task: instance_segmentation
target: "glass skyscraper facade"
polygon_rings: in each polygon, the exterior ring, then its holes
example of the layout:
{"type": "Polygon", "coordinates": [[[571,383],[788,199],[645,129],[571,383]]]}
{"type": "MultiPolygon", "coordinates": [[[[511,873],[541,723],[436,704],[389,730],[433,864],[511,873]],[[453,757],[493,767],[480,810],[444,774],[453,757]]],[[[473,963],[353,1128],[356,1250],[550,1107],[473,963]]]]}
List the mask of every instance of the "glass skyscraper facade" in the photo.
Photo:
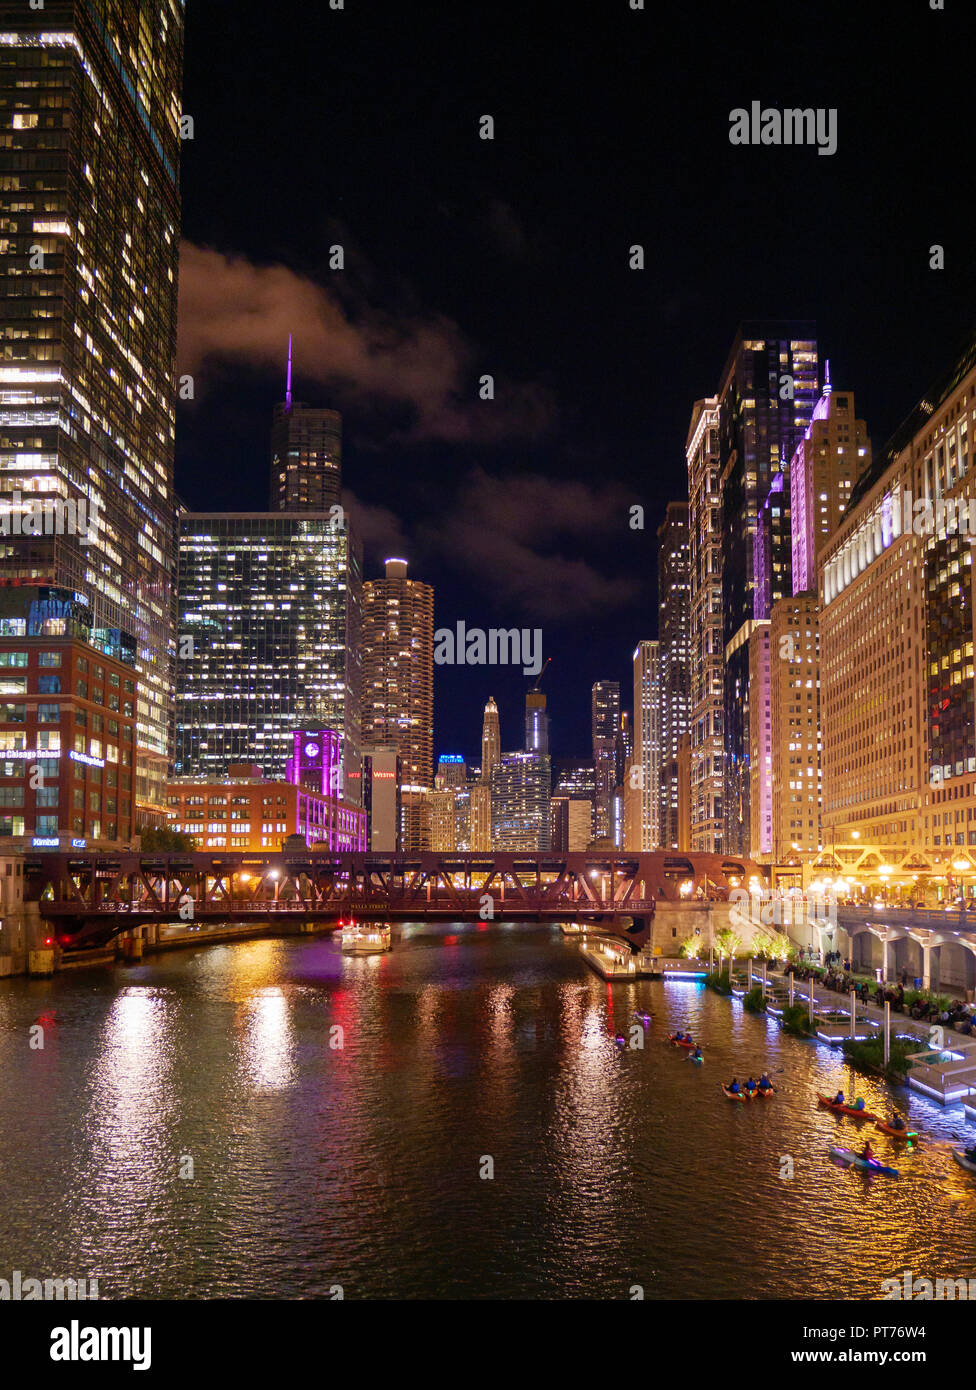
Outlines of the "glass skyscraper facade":
{"type": "Polygon", "coordinates": [[[618,681],[600,681],[593,685],[591,693],[591,723],[593,758],[595,778],[594,831],[596,837],[607,837],[613,833],[613,800],[622,772],[620,753],[620,686],[618,681]]]}
{"type": "Polygon", "coordinates": [[[285,511],[325,511],[340,502],[341,482],[342,420],[338,413],[329,409],[315,408],[287,400],[274,408],[271,442],[271,508],[285,511]]]}
{"type": "Polygon", "coordinates": [[[88,596],[97,628],[129,630],[136,638],[138,681],[136,789],[137,820],[164,822],[173,627],[173,471],[177,281],[180,210],[178,177],[184,16],[182,0],[47,0],[43,7],[6,4],[0,50],[0,508],[22,510],[22,499],[84,503],[98,518],[85,537],[68,524],[55,533],[6,535],[0,539],[0,578],[62,587],[88,596]]]}
{"type": "Polygon", "coordinates": [[[658,531],[658,579],[660,694],[660,842],[663,848],[679,848],[679,739],[689,728],[691,683],[690,660],[690,583],[689,508],[687,503],[668,503],[664,521],[658,531]]]}
{"type": "Polygon", "coordinates": [[[284,777],[296,728],[313,727],[333,729],[342,737],[343,792],[348,801],[360,802],[362,559],[356,536],[334,525],[330,515],[274,513],[187,513],[180,518],[177,705],[175,724],[175,770],[182,775],[223,775],[230,763],[257,762],[269,776],[284,777]]]}
{"type": "Polygon", "coordinates": [[[500,852],[549,851],[551,843],[550,797],[551,765],[548,755],[525,752],[504,754],[491,771],[491,848],[500,852]]]}
{"type": "MultiPolygon", "coordinates": [[[[749,637],[758,622],[768,622],[768,610],[756,618],[756,585],[765,584],[765,564],[781,563],[771,555],[774,548],[784,557],[787,568],[771,597],[791,593],[788,525],[777,528],[775,542],[760,547],[763,571],[757,577],[755,547],[761,512],[777,475],[785,472],[783,508],[789,496],[789,462],[810,421],[819,396],[818,361],[815,325],[809,322],[749,322],[741,324],[724,370],[718,394],[720,484],[722,499],[722,566],[723,638],[725,657],[724,706],[724,781],[725,853],[748,854],[750,849],[750,744],[749,637]]],[[[786,519],[774,517],[772,507],[766,512],[771,522],[786,519]]],[[[766,592],[761,592],[760,606],[765,608],[766,592]]]]}

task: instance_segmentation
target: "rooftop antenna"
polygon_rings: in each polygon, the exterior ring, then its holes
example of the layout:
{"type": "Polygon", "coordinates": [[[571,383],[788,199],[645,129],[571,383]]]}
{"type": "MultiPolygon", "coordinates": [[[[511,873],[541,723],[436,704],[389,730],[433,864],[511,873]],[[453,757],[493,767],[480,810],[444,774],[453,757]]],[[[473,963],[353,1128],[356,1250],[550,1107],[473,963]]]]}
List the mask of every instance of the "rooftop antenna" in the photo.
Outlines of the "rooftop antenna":
{"type": "Polygon", "coordinates": [[[829,359],[825,359],[825,382],[823,392],[825,396],[830,394],[832,390],[830,376],[830,363],[829,359]]]}
{"type": "Polygon", "coordinates": [[[292,335],[289,334],[285,401],[286,411],[290,412],[292,407],[292,335]]]}

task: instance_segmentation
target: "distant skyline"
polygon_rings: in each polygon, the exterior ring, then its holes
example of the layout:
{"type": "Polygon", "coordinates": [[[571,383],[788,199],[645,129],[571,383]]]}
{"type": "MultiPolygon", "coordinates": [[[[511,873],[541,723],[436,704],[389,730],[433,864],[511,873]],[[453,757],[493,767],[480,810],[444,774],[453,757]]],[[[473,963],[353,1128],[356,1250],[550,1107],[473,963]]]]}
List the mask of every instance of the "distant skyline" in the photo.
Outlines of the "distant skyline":
{"type": "MultiPolygon", "coordinates": [[[[633,647],[657,635],[656,532],[668,501],[686,497],[684,442],[694,400],[713,393],[740,319],[762,317],[812,318],[836,387],[854,391],[876,452],[955,353],[975,317],[970,237],[944,182],[957,134],[954,95],[966,80],[962,14],[825,3],[813,24],[797,11],[751,27],[733,10],[708,15],[709,43],[702,45],[700,14],[673,12],[665,51],[651,10],[575,14],[544,0],[529,13],[502,2],[474,40],[460,15],[423,23],[387,1],[338,12],[285,0],[278,7],[242,6],[246,21],[230,27],[221,13],[189,7],[184,109],[195,117],[195,139],[183,146],[184,249],[181,270],[181,371],[194,373],[195,399],[177,406],[177,490],[192,508],[266,507],[271,410],[284,396],[288,333],[294,334],[294,399],[343,412],[343,482],[357,501],[369,577],[394,553],[408,557],[411,574],[435,587],[435,625],[542,626],[553,756],[587,755],[590,686],[597,680],[629,681],[633,647]],[[837,153],[730,145],[729,112],[751,104],[837,108],[837,153]],[[887,66],[885,102],[863,78],[883,64],[886,27],[918,63],[887,66]],[[495,376],[496,401],[478,400],[478,379],[495,376]],[[645,270],[627,269],[631,245],[644,246],[645,270]],[[929,269],[930,245],[944,246],[945,270],[929,269]],[[482,114],[494,116],[495,140],[478,139],[482,114]],[[628,528],[630,506],[645,507],[643,532],[628,528]],[[214,49],[231,81],[211,81],[214,49]],[[345,269],[330,268],[341,244],[345,269]]],[[[440,667],[436,673],[434,749],[476,758],[484,701],[497,697],[505,747],[519,747],[527,680],[516,670],[440,667]]]]}

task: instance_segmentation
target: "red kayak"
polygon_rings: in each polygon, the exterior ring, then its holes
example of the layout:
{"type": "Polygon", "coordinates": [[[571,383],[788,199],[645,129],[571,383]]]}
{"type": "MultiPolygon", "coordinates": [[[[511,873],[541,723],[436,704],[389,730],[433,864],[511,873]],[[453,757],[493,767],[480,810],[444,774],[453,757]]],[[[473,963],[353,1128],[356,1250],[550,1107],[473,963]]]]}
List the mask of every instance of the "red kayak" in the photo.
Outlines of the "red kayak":
{"type": "Polygon", "coordinates": [[[744,1102],[744,1096],[741,1092],[735,1093],[732,1092],[722,1083],[721,1088],[726,1097],[731,1101],[738,1102],[744,1102]]]}
{"type": "Polygon", "coordinates": [[[671,1045],[688,1049],[694,1049],[696,1045],[694,1042],[689,1042],[672,1037],[667,1040],[671,1045]]]}
{"type": "Polygon", "coordinates": [[[818,1093],[818,1100],[820,1104],[836,1113],[844,1114],[855,1118],[866,1119],[877,1121],[879,1117],[865,1108],[858,1108],[844,1104],[839,1105],[830,1098],[818,1093]]]}

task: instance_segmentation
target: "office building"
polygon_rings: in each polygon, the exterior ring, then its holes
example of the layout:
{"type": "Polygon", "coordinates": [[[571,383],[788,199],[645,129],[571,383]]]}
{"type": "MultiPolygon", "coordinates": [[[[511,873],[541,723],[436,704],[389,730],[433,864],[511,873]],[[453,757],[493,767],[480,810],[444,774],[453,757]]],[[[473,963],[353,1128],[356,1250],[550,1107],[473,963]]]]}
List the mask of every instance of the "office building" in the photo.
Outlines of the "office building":
{"type": "Polygon", "coordinates": [[[972,536],[976,519],[976,482],[972,454],[976,423],[976,337],[929,390],[852,489],[845,517],[819,553],[824,849],[832,854],[853,843],[874,847],[877,860],[896,869],[908,850],[920,857],[912,872],[949,897],[966,883],[976,842],[976,735],[973,712],[973,595],[972,536]]]}
{"type": "Polygon", "coordinates": [[[490,851],[492,846],[491,802],[490,785],[482,781],[471,783],[468,788],[468,849],[473,852],[490,851]]]}
{"type": "Polygon", "coordinates": [[[366,816],[367,832],[367,847],[372,851],[393,853],[400,848],[402,766],[396,745],[367,745],[362,749],[362,806],[366,816]]]}
{"type": "Polygon", "coordinates": [[[721,557],[721,497],[719,481],[718,405],[716,396],[695,402],[686,443],[689,497],[689,693],[691,849],[696,852],[722,853],[724,832],[723,792],[724,668],[721,557]]]}
{"type": "Polygon", "coordinates": [[[499,763],[492,768],[491,784],[492,849],[499,851],[549,851],[551,831],[550,810],[551,767],[548,755],[524,752],[503,754],[499,763]]]}
{"type": "Polygon", "coordinates": [[[491,769],[500,761],[501,754],[499,714],[497,705],[493,697],[489,698],[484,710],[482,737],[482,762],[480,776],[483,783],[490,784],[491,769]]]}
{"type": "Polygon", "coordinates": [[[0,499],[16,513],[26,499],[75,509],[0,538],[0,576],[86,595],[96,629],[131,632],[137,648],[136,821],[164,824],[173,644],[173,475],[177,285],[180,226],[179,163],[184,10],[178,0],[115,0],[110,6],[79,0],[50,0],[44,5],[6,5],[0,50],[0,230],[0,499]],[[83,527],[75,523],[82,502],[88,513],[83,527]]]}
{"type": "Polygon", "coordinates": [[[117,849],[131,842],[136,828],[134,789],[137,692],[135,638],[119,630],[96,628],[93,611],[84,595],[53,587],[1,584],[0,595],[0,837],[8,848],[117,849]]]}
{"type": "Polygon", "coordinates": [[[662,779],[662,695],[661,646],[658,641],[645,640],[639,643],[633,654],[634,688],[634,752],[626,782],[628,837],[631,843],[626,847],[644,852],[654,851],[661,847],[662,779]]]}
{"type": "Polygon", "coordinates": [[[722,503],[722,577],[724,672],[724,853],[748,855],[751,844],[750,807],[750,745],[749,636],[757,624],[768,621],[769,608],[777,593],[793,592],[788,572],[782,571],[784,544],[788,555],[786,520],[788,489],[764,516],[770,532],[760,542],[760,567],[757,575],[756,541],[762,509],[778,474],[788,473],[790,459],[810,421],[819,395],[817,343],[813,323],[749,322],[740,326],[727,360],[717,395],[719,427],[719,466],[722,503]]]}
{"type": "Polygon", "coordinates": [[[433,590],[430,585],[408,578],[406,560],[387,559],[384,578],[366,581],[363,587],[363,740],[397,745],[403,766],[404,789],[429,789],[433,783],[433,590]]]}
{"type": "Polygon", "coordinates": [[[658,578],[661,750],[660,793],[660,842],[663,848],[678,848],[679,741],[690,725],[690,576],[689,507],[687,503],[668,503],[664,521],[658,531],[658,578]]]}
{"type": "Polygon", "coordinates": [[[826,380],[823,393],[815,408],[811,422],[797,446],[790,463],[792,578],[793,592],[815,591],[817,587],[817,557],[824,543],[844,520],[852,490],[859,478],[871,465],[871,446],[865,422],[857,419],[853,392],[832,390],[828,361],[825,365],[826,380]]]}
{"type": "Polygon", "coordinates": [[[349,799],[359,795],[360,719],[361,549],[353,533],[335,526],[328,514],[252,513],[186,513],[180,519],[178,602],[178,673],[174,770],[177,775],[206,776],[219,781],[231,763],[258,762],[270,778],[284,777],[296,727],[331,728],[342,737],[342,782],[338,790],[349,799]]]}
{"type": "Polygon", "coordinates": [[[458,789],[454,786],[432,789],[428,795],[430,823],[430,849],[435,852],[449,852],[457,850],[456,804],[458,789]]]}
{"type": "MultiPolygon", "coordinates": [[[[167,785],[168,818],[172,830],[194,837],[198,849],[258,851],[281,848],[289,835],[300,835],[309,847],[343,852],[361,851],[366,849],[366,814],[361,808],[349,806],[332,791],[315,789],[299,780],[267,778],[259,764],[230,764],[227,775],[215,781],[206,776],[172,778],[167,785]]],[[[338,757],[338,736],[331,732],[334,755],[338,757]]]]}
{"type": "Polygon", "coordinates": [[[527,693],[525,699],[525,751],[549,755],[549,719],[546,708],[546,695],[536,689],[527,693]]]}
{"type": "Polygon", "coordinates": [[[309,406],[292,400],[292,352],[290,338],[285,401],[274,407],[271,440],[270,509],[288,512],[325,512],[340,504],[341,486],[342,423],[340,415],[333,410],[309,406]]]}
{"type": "Polygon", "coordinates": [[[820,715],[820,657],[819,604],[816,592],[806,591],[779,601],[774,607],[768,633],[770,709],[768,786],[761,791],[765,803],[768,798],[769,827],[764,842],[755,848],[778,864],[812,862],[822,847],[821,816],[822,782],[820,715]]]}
{"type": "Polygon", "coordinates": [[[591,728],[595,787],[594,810],[594,834],[598,838],[611,836],[614,818],[613,800],[621,779],[623,769],[620,763],[620,689],[618,681],[600,681],[593,685],[591,693],[591,728]]]}
{"type": "Polygon", "coordinates": [[[435,775],[435,787],[442,789],[446,787],[464,787],[467,782],[467,770],[463,756],[455,754],[441,754],[438,760],[437,771],[435,775]]]}

